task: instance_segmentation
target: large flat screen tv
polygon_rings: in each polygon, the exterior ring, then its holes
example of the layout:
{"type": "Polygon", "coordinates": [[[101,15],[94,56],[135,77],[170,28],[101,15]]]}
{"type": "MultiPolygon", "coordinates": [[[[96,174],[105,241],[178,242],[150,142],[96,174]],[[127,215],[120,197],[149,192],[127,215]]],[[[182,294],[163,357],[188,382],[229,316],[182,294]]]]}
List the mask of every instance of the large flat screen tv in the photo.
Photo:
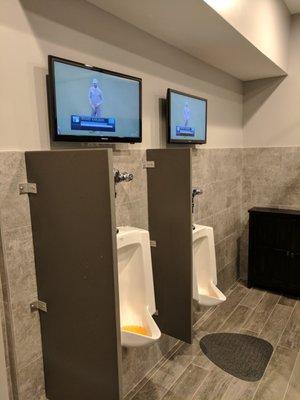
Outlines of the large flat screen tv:
{"type": "Polygon", "coordinates": [[[53,56],[49,56],[48,96],[50,128],[52,132],[53,141],[86,141],[109,142],[126,142],[133,143],[142,141],[141,94],[142,83],[141,79],[53,56]]]}
{"type": "Polygon", "coordinates": [[[206,143],[207,131],[207,100],[203,98],[191,95],[171,89],[168,89],[167,95],[168,123],[168,143],[195,144],[202,144],[206,143]]]}

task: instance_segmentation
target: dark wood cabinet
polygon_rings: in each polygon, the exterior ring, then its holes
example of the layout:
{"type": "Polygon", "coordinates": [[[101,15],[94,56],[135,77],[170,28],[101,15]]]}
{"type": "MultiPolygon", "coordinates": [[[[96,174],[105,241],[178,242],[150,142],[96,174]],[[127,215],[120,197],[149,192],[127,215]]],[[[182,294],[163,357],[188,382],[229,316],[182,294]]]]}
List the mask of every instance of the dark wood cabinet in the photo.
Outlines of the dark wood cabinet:
{"type": "Polygon", "coordinates": [[[249,210],[249,252],[248,275],[248,287],[255,286],[276,291],[295,296],[300,296],[300,210],[291,210],[268,208],[260,208],[256,207],[249,210]]]}

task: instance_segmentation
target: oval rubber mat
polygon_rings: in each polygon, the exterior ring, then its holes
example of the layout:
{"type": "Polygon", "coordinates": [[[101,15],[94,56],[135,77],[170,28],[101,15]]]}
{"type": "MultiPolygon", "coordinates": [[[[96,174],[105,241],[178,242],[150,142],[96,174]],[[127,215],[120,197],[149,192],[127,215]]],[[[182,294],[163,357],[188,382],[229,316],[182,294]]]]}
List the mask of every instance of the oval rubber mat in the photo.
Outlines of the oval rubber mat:
{"type": "Polygon", "coordinates": [[[252,336],[234,333],[215,333],[204,336],[200,341],[200,347],[205,355],[216,365],[228,373],[240,379],[248,381],[256,381],[262,378],[273,351],[273,346],[268,342],[262,339],[252,336]]]}

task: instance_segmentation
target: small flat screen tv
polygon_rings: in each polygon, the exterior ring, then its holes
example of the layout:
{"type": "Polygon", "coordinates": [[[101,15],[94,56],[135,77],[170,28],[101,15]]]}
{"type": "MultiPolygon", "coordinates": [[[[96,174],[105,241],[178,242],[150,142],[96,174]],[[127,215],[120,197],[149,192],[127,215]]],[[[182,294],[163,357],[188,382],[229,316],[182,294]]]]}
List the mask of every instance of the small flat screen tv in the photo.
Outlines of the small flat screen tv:
{"type": "Polygon", "coordinates": [[[54,141],[83,141],[112,142],[124,142],[133,143],[142,141],[141,95],[142,85],[141,79],[64,59],[49,55],[48,98],[50,127],[54,141]]]}
{"type": "Polygon", "coordinates": [[[207,101],[206,99],[191,95],[171,89],[168,89],[167,95],[168,123],[168,143],[189,144],[202,144],[206,143],[207,131],[207,101]]]}

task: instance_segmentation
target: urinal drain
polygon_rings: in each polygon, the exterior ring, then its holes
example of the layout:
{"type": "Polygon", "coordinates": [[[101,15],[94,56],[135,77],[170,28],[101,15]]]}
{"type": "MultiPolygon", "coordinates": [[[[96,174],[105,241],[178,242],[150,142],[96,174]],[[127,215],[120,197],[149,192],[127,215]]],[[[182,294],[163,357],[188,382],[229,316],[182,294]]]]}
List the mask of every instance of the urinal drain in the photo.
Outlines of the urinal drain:
{"type": "Polygon", "coordinates": [[[204,336],[200,341],[200,347],[205,355],[215,364],[226,372],[242,380],[249,381],[256,381],[262,378],[273,351],[273,346],[268,342],[262,339],[252,336],[242,334],[230,333],[215,333],[204,336]]]}

